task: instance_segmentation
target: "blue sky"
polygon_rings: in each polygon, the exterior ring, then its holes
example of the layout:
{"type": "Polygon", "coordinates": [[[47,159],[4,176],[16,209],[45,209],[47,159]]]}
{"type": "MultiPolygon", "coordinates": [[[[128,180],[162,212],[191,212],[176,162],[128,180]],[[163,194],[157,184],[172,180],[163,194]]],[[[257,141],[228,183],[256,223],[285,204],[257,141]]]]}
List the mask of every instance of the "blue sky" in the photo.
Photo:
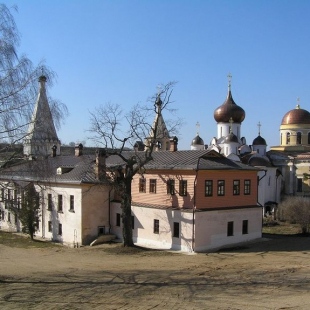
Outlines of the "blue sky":
{"type": "Polygon", "coordinates": [[[157,84],[177,81],[173,96],[173,107],[178,109],[177,113],[185,122],[181,129],[179,139],[179,149],[188,149],[196,133],[196,122],[200,123],[200,135],[207,145],[217,133],[216,123],[213,117],[214,110],[225,101],[227,93],[227,74],[232,73],[232,92],[235,102],[245,110],[246,116],[241,128],[241,136],[245,136],[249,145],[258,134],[257,122],[262,122],[261,134],[270,146],[279,144],[279,128],[283,115],[296,106],[299,96],[301,108],[310,110],[310,1],[264,0],[254,1],[229,0],[186,0],[146,1],[62,0],[45,1],[39,0],[2,0],[7,6],[18,5],[18,12],[13,14],[21,35],[20,53],[25,53],[35,64],[43,59],[58,75],[57,81],[49,93],[66,104],[70,114],[58,132],[59,137],[63,143],[83,141],[88,145],[89,114],[95,107],[108,102],[120,104],[125,110],[137,103],[142,103],[157,91],[157,84]]]}

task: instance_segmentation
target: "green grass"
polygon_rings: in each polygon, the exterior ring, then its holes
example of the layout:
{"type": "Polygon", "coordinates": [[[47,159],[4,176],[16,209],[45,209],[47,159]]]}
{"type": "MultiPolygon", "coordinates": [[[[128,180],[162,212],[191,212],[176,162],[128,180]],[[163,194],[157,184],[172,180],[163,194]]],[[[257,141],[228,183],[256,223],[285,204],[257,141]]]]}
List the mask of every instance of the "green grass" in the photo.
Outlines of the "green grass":
{"type": "Polygon", "coordinates": [[[40,240],[31,240],[29,236],[13,233],[0,231],[0,244],[7,246],[21,248],[48,248],[57,246],[57,245],[51,242],[42,241],[40,240]]]}

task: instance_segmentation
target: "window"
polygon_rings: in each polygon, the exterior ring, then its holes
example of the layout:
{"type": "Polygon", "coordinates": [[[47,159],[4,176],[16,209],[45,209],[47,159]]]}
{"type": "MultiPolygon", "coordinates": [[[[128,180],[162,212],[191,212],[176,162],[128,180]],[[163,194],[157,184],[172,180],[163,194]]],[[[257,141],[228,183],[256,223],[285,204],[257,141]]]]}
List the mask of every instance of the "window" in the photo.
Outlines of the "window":
{"type": "Polygon", "coordinates": [[[62,225],[63,224],[59,223],[58,228],[58,235],[60,235],[61,237],[62,233],[62,225]]]}
{"type": "Polygon", "coordinates": [[[179,195],[182,196],[187,196],[187,181],[185,180],[180,180],[179,183],[179,195]]]}
{"type": "Polygon", "coordinates": [[[310,144],[310,131],[308,134],[308,144],[310,144]]]}
{"type": "Polygon", "coordinates": [[[227,236],[233,236],[234,224],[234,223],[235,222],[231,221],[227,223],[227,236]]]}
{"type": "Polygon", "coordinates": [[[2,219],[4,222],[5,218],[5,211],[2,211],[1,214],[2,219]]]}
{"type": "Polygon", "coordinates": [[[8,222],[11,222],[11,215],[9,211],[8,214],[8,222]]]}
{"type": "Polygon", "coordinates": [[[48,221],[48,232],[52,232],[52,221],[48,221]]]}
{"type": "Polygon", "coordinates": [[[233,195],[240,195],[240,180],[234,180],[233,183],[233,195]]]}
{"type": "Polygon", "coordinates": [[[98,236],[106,234],[105,233],[105,226],[98,226],[98,236]]]}
{"type": "Polygon", "coordinates": [[[159,220],[155,219],[154,220],[154,234],[159,234],[159,220]]]}
{"type": "Polygon", "coordinates": [[[244,195],[250,195],[251,189],[251,180],[244,180],[244,195]]]}
{"type": "Polygon", "coordinates": [[[280,145],[282,145],[282,134],[281,132],[280,139],[280,145]]]}
{"type": "Polygon", "coordinates": [[[301,132],[297,132],[297,141],[296,139],[297,144],[301,144],[301,132]]]}
{"type": "Polygon", "coordinates": [[[18,222],[18,217],[16,213],[14,219],[15,217],[15,224],[19,223],[18,222]]]}
{"type": "Polygon", "coordinates": [[[141,193],[145,193],[146,191],[146,179],[144,178],[140,178],[139,181],[139,192],[141,193]]]}
{"type": "Polygon", "coordinates": [[[15,188],[14,193],[14,201],[16,204],[17,200],[17,191],[15,188]]]}
{"type": "Polygon", "coordinates": [[[70,195],[70,207],[69,211],[74,212],[74,195],[70,195]]]}
{"type": "Polygon", "coordinates": [[[135,220],[134,222],[134,217],[132,214],[131,219],[132,229],[134,229],[134,224],[135,220]]]}
{"type": "Polygon", "coordinates": [[[149,186],[149,192],[152,193],[156,193],[156,179],[150,179],[149,186]]]}
{"type": "Polygon", "coordinates": [[[179,238],[180,233],[179,228],[180,228],[179,223],[180,222],[174,222],[173,225],[173,237],[178,238],[179,238]]]}
{"type": "Polygon", "coordinates": [[[286,144],[290,144],[290,134],[288,131],[286,134],[286,144]]]}
{"type": "Polygon", "coordinates": [[[213,194],[213,181],[211,180],[206,180],[205,183],[205,196],[212,196],[213,194]]]}
{"type": "Polygon", "coordinates": [[[48,194],[48,210],[52,210],[52,195],[50,194],[48,194]]]}
{"type": "Polygon", "coordinates": [[[224,196],[225,194],[225,181],[223,180],[218,180],[218,186],[217,195],[220,196],[224,196]]]}
{"type": "Polygon", "coordinates": [[[297,192],[302,192],[302,180],[303,179],[299,178],[297,180],[297,192]]]}
{"type": "Polygon", "coordinates": [[[1,201],[4,201],[5,195],[4,188],[2,188],[1,191],[1,201]]]}
{"type": "Polygon", "coordinates": [[[8,189],[7,192],[7,200],[11,200],[11,189],[8,189]]]}
{"type": "Polygon", "coordinates": [[[121,219],[120,213],[116,213],[116,226],[120,227],[121,219]]]}
{"type": "Polygon", "coordinates": [[[62,195],[58,195],[58,212],[63,212],[63,196],[62,195]]]}
{"type": "Polygon", "coordinates": [[[243,220],[242,225],[242,234],[248,234],[248,220],[243,220]]]}
{"type": "Polygon", "coordinates": [[[167,194],[175,195],[175,180],[173,179],[169,179],[167,182],[167,194]]]}

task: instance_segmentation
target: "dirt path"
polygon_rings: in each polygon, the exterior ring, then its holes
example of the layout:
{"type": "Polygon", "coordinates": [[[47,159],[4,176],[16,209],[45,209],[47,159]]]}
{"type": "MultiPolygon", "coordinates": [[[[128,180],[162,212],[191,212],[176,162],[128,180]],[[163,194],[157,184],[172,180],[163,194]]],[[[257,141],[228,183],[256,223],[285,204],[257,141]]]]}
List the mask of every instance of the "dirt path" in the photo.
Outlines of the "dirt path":
{"type": "Polygon", "coordinates": [[[277,238],[252,244],[246,248],[229,250],[217,253],[189,255],[152,251],[132,251],[128,253],[117,245],[106,245],[76,249],[60,247],[39,249],[35,248],[26,249],[14,248],[0,245],[0,309],[168,309],[310,309],[310,238],[287,237],[289,238],[277,238]]]}

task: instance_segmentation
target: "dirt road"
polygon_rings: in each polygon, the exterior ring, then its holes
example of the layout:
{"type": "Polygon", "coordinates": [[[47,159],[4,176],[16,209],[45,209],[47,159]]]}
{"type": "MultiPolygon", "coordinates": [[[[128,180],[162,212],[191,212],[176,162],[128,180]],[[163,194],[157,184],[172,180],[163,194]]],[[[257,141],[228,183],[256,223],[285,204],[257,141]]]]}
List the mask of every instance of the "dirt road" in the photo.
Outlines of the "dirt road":
{"type": "Polygon", "coordinates": [[[126,250],[117,245],[104,245],[74,249],[62,247],[21,249],[0,245],[0,309],[172,309],[310,309],[310,237],[300,237],[272,238],[268,238],[245,247],[215,253],[186,255],[177,253],[141,250],[126,250]]]}

